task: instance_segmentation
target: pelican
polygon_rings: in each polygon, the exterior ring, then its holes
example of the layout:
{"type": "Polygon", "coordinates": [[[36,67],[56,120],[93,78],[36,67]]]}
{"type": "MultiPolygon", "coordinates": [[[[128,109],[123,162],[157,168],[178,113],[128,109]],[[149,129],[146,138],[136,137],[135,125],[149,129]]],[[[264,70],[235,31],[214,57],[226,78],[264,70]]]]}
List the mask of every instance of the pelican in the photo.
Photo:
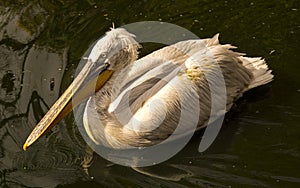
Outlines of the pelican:
{"type": "MultiPolygon", "coordinates": [[[[182,105],[185,104],[187,108],[197,106],[201,112],[198,116],[197,130],[205,127],[210,116],[212,96],[206,76],[215,77],[218,73],[218,67],[222,72],[226,89],[225,107],[227,112],[233,104],[245,92],[252,88],[266,84],[273,80],[273,76],[266,63],[262,58],[254,58],[246,57],[241,53],[232,50],[234,46],[227,44],[219,44],[218,34],[211,38],[183,41],[162,48],[138,60],[138,51],[140,44],[136,41],[135,36],[123,28],[113,28],[97,41],[86,60],[85,64],[81,71],[71,84],[40,121],[31,133],[24,144],[23,149],[25,150],[37,140],[43,134],[54,126],[81,101],[87,99],[83,120],[89,137],[98,144],[117,149],[124,149],[132,147],[145,147],[157,144],[168,138],[176,128],[182,105]],[[89,110],[95,110],[96,117],[87,116],[89,110]],[[190,99],[197,94],[198,101],[190,99]],[[102,123],[97,124],[95,118],[102,123]],[[143,118],[148,120],[143,122],[143,118]]],[[[188,117],[194,117],[194,112],[190,111],[188,117]]],[[[190,118],[186,118],[182,121],[188,124],[190,118]]],[[[182,133],[190,130],[182,128],[182,133]]]]}

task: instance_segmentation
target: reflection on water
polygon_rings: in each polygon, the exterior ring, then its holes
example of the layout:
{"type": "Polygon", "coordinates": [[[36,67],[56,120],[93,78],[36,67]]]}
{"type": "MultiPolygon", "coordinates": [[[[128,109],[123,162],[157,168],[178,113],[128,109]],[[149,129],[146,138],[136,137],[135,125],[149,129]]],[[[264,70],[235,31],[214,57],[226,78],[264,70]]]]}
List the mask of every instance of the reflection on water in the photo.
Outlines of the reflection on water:
{"type": "MultiPolygon", "coordinates": [[[[0,187],[64,187],[101,186],[128,187],[144,186],[163,187],[254,187],[279,187],[296,186],[300,184],[300,179],[297,166],[300,158],[299,139],[300,130],[298,124],[300,119],[299,54],[298,38],[300,27],[299,16],[300,6],[298,1],[275,1],[270,2],[256,1],[139,1],[89,1],[71,2],[62,0],[58,1],[19,1],[13,2],[0,0],[0,187]],[[239,101],[233,112],[229,114],[221,132],[213,146],[203,154],[197,152],[201,134],[197,133],[185,149],[167,162],[152,168],[138,169],[139,173],[127,167],[111,164],[95,154],[91,163],[91,153],[80,136],[72,116],[68,117],[27,151],[22,151],[22,145],[30,131],[70,82],[82,54],[92,42],[101,36],[111,25],[112,21],[118,26],[132,22],[154,20],[170,22],[185,27],[201,37],[209,37],[218,32],[221,34],[221,42],[234,44],[251,56],[263,56],[274,71],[275,79],[273,83],[250,92],[239,101]],[[181,179],[180,181],[169,181],[167,179],[181,179]],[[153,176],[163,177],[167,180],[160,179],[153,176]]],[[[153,46],[145,44],[142,53],[153,51],[153,46]]]]}

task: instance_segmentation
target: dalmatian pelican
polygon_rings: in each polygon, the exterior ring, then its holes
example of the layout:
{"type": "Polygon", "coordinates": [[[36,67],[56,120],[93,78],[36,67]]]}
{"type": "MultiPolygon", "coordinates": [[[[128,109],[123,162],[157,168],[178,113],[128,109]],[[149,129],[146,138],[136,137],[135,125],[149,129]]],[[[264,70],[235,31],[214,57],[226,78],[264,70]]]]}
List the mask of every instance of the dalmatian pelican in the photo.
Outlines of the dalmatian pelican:
{"type": "MultiPolygon", "coordinates": [[[[234,102],[245,92],[252,88],[266,84],[273,80],[273,76],[266,63],[262,58],[254,58],[246,57],[241,53],[232,50],[234,46],[228,44],[224,45],[219,44],[218,34],[211,38],[183,41],[162,48],[138,60],[138,51],[140,44],[136,41],[135,36],[123,28],[112,28],[106,35],[97,41],[86,60],[85,64],[81,71],[71,84],[40,121],[31,133],[24,144],[23,149],[25,150],[37,140],[41,135],[54,126],[81,101],[87,99],[83,121],[89,137],[97,144],[103,144],[107,147],[118,149],[124,149],[132,147],[145,147],[157,144],[168,138],[175,130],[179,120],[182,104],[186,104],[187,108],[197,105],[201,112],[198,117],[197,130],[206,127],[210,115],[212,97],[207,77],[214,78],[218,73],[217,68],[221,70],[226,88],[225,105],[225,112],[229,110],[234,102]],[[97,117],[90,117],[86,115],[89,110],[97,111],[97,117]],[[94,118],[100,120],[101,124],[96,124],[94,118]],[[198,101],[191,99],[196,94],[198,101]],[[98,131],[100,126],[102,131],[98,131]]],[[[190,109],[189,114],[183,121],[186,123],[196,114],[190,109]]],[[[182,133],[189,131],[183,127],[182,133]]]]}

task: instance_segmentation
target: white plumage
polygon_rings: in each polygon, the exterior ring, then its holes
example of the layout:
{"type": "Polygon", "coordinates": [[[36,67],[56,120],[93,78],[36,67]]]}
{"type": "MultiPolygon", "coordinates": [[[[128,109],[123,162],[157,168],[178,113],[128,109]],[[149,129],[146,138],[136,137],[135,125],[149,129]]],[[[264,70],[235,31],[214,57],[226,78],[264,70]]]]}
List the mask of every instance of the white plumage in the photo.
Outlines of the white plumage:
{"type": "MultiPolygon", "coordinates": [[[[219,45],[218,34],[210,39],[182,41],[170,46],[164,47],[136,61],[139,44],[134,40],[134,36],[123,29],[113,29],[107,33],[100,45],[105,41],[109,41],[109,45],[105,45],[105,50],[109,55],[110,69],[114,72],[112,76],[99,92],[88,100],[85,110],[84,125],[89,136],[95,143],[104,145],[108,147],[117,148],[144,147],[160,143],[169,137],[176,130],[183,108],[189,113],[182,120],[186,126],[181,128],[178,137],[189,131],[192,127],[191,123],[197,115],[198,121],[197,125],[198,129],[206,126],[210,116],[212,96],[218,101],[226,99],[226,110],[228,111],[235,100],[242,96],[244,92],[250,89],[270,82],[274,77],[263,59],[245,57],[240,53],[232,51],[233,45],[219,45]],[[217,88],[219,84],[219,69],[222,73],[226,88],[226,95],[224,99],[216,90],[213,94],[209,85],[208,78],[217,88]],[[200,114],[194,111],[200,108],[200,114]]],[[[99,49],[95,53],[99,54],[99,49]]]]}

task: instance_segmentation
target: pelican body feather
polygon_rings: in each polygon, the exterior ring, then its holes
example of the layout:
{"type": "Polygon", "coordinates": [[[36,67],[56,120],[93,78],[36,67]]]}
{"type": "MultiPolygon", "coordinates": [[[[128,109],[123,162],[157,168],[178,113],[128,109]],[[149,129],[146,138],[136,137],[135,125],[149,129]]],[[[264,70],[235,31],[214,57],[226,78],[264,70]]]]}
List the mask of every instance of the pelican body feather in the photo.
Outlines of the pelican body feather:
{"type": "MultiPolygon", "coordinates": [[[[183,120],[187,125],[194,114],[194,104],[199,104],[200,112],[198,122],[197,129],[207,126],[207,122],[210,117],[211,107],[211,92],[206,78],[209,76],[213,78],[217,76],[217,69],[220,68],[223,75],[226,87],[226,111],[230,109],[235,100],[242,96],[244,92],[250,89],[267,83],[271,81],[273,77],[264,60],[260,58],[254,58],[244,57],[243,54],[230,50],[236,47],[227,44],[223,45],[219,44],[218,35],[210,39],[182,41],[158,50],[140,59],[129,62],[125,60],[126,66],[114,71],[114,73],[102,89],[89,99],[85,108],[84,125],[90,138],[96,143],[105,145],[107,147],[117,148],[121,149],[135,147],[145,147],[157,144],[168,138],[174,131],[177,127],[182,109],[183,102],[189,111],[190,115],[183,120]],[[96,114],[89,116],[87,114],[94,109],[98,112],[96,114]],[[190,99],[195,95],[200,100],[196,102],[190,99]]],[[[126,41],[134,41],[132,34],[118,36],[119,29],[116,29],[109,32],[114,32],[114,37],[128,37],[132,39],[126,41]]],[[[124,58],[120,57],[117,54],[113,64],[124,64],[124,58]]],[[[181,129],[182,136],[189,131],[189,127],[181,129]]],[[[138,44],[136,42],[127,44],[124,46],[130,46],[138,44]]],[[[115,39],[118,40],[125,41],[124,39],[115,39]]],[[[127,55],[131,57],[136,55],[127,55]]]]}

